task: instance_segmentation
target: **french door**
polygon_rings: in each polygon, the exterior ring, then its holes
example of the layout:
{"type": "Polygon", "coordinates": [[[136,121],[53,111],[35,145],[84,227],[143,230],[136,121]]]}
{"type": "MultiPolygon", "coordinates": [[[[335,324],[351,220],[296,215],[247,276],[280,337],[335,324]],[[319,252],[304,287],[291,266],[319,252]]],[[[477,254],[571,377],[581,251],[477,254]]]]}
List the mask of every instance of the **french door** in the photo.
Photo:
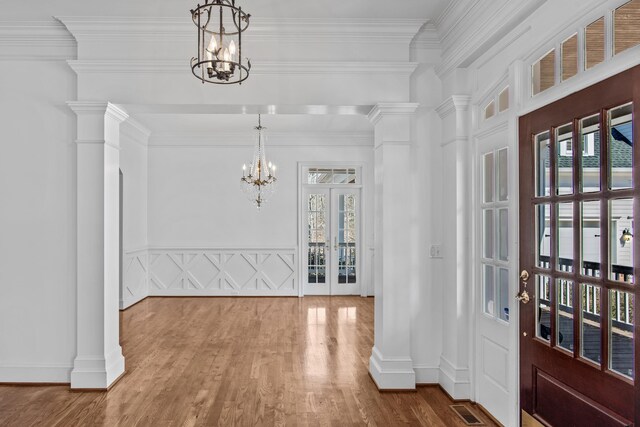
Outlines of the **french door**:
{"type": "Polygon", "coordinates": [[[304,193],[305,217],[307,223],[305,239],[306,267],[304,276],[305,295],[345,295],[360,294],[360,227],[360,190],[345,188],[307,188],[304,193]]]}
{"type": "Polygon", "coordinates": [[[640,130],[634,121],[640,112],[640,67],[636,67],[526,115],[520,119],[520,279],[520,391],[521,409],[544,424],[554,426],[623,426],[640,425],[640,396],[637,376],[640,356],[637,343],[638,323],[635,317],[635,302],[639,293],[635,282],[640,264],[640,245],[634,234],[634,218],[640,214],[640,151],[634,143],[640,140],[640,130]]]}

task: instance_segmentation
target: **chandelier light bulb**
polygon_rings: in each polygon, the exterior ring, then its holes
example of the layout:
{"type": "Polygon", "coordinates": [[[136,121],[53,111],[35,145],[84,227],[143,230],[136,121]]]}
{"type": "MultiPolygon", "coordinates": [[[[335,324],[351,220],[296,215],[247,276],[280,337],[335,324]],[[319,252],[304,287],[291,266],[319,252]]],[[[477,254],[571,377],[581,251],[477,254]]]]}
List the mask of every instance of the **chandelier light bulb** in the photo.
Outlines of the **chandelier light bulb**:
{"type": "Polygon", "coordinates": [[[211,53],[216,53],[217,49],[217,43],[215,35],[212,35],[211,38],[210,42],[206,50],[211,53]]]}
{"type": "Polygon", "coordinates": [[[234,40],[231,40],[230,44],[228,49],[232,59],[235,57],[236,51],[236,46],[234,40]]]}

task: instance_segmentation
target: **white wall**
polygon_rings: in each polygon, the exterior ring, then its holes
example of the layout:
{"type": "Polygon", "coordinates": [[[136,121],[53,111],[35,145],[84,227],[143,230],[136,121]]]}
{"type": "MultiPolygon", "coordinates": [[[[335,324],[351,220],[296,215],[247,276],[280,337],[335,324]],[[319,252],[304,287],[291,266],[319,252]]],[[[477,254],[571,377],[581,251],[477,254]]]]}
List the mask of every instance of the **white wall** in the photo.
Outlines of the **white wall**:
{"type": "MultiPolygon", "coordinates": [[[[276,138],[270,138],[267,147],[268,160],[278,165],[278,189],[259,212],[240,189],[241,166],[249,162],[253,154],[253,146],[245,143],[225,145],[225,141],[212,140],[210,145],[190,145],[188,141],[164,142],[160,145],[152,144],[149,148],[149,247],[159,255],[192,253],[201,255],[219,253],[218,249],[226,249],[229,254],[236,252],[236,259],[262,249],[265,255],[272,253],[274,259],[279,255],[294,253],[297,261],[299,219],[298,214],[298,162],[351,162],[364,165],[363,183],[366,189],[370,184],[372,173],[372,139],[363,145],[361,138],[349,142],[347,137],[342,145],[321,145],[305,140],[303,132],[296,145],[284,145],[276,138]]],[[[372,191],[365,191],[364,210],[364,221],[370,224],[372,216],[372,191]]],[[[158,272],[158,278],[164,285],[177,270],[172,266],[170,271],[158,272]]],[[[365,225],[367,234],[362,242],[364,249],[373,239],[373,229],[365,225]]],[[[244,282],[248,273],[238,270],[232,275],[237,282],[244,282]]],[[[295,284],[286,294],[298,295],[297,270],[295,284]]],[[[152,280],[152,293],[163,293],[163,289],[152,280]]],[[[159,268],[170,268],[161,260],[152,262],[159,268]]],[[[242,262],[238,269],[254,270],[248,263],[242,262]]],[[[198,292],[218,294],[221,289],[210,289],[198,292]]],[[[202,273],[205,281],[213,277],[215,270],[208,276],[202,273]]],[[[191,287],[187,282],[176,286],[191,287]]],[[[172,290],[170,294],[179,294],[178,290],[172,290]]],[[[157,270],[152,266],[152,274],[157,270]]]]}
{"type": "MultiPolygon", "coordinates": [[[[2,60],[0,75],[0,140],[2,144],[0,165],[0,382],[24,381],[67,382],[75,354],[76,239],[75,152],[75,116],[64,103],[75,95],[75,76],[64,61],[2,60]]],[[[0,44],[0,59],[8,51],[0,44]]],[[[28,45],[23,50],[31,52],[28,45]]]]}

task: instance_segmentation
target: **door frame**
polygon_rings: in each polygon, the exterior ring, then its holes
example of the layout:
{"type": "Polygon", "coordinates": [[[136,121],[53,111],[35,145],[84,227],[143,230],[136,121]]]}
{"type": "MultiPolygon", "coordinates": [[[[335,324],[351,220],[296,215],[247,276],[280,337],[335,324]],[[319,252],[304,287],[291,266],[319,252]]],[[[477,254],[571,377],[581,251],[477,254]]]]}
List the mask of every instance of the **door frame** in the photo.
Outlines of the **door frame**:
{"type": "Polygon", "coordinates": [[[304,174],[305,168],[316,167],[345,168],[355,169],[360,183],[344,185],[344,188],[360,189],[360,218],[358,229],[360,236],[360,263],[358,274],[361,278],[360,289],[360,297],[366,297],[373,294],[373,276],[370,272],[371,265],[369,261],[373,254],[364,250],[367,246],[366,242],[367,204],[366,200],[367,192],[365,182],[368,171],[366,163],[361,161],[350,162],[346,161],[313,161],[307,162],[299,161],[297,181],[298,185],[297,212],[297,222],[298,260],[298,269],[299,297],[304,297],[304,277],[307,263],[303,261],[306,254],[304,253],[305,245],[306,222],[302,219],[305,188],[309,187],[316,188],[335,188],[335,185],[319,184],[307,184],[304,174]]]}

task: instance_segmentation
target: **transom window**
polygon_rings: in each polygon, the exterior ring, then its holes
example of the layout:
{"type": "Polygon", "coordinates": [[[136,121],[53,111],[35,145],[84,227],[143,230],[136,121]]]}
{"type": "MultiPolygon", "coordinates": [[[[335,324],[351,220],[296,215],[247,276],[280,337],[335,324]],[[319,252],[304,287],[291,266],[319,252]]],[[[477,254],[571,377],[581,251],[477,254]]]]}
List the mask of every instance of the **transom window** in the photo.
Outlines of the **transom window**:
{"type": "Polygon", "coordinates": [[[307,172],[307,184],[356,184],[360,182],[356,168],[325,168],[319,167],[317,168],[309,168],[307,172]]]}

